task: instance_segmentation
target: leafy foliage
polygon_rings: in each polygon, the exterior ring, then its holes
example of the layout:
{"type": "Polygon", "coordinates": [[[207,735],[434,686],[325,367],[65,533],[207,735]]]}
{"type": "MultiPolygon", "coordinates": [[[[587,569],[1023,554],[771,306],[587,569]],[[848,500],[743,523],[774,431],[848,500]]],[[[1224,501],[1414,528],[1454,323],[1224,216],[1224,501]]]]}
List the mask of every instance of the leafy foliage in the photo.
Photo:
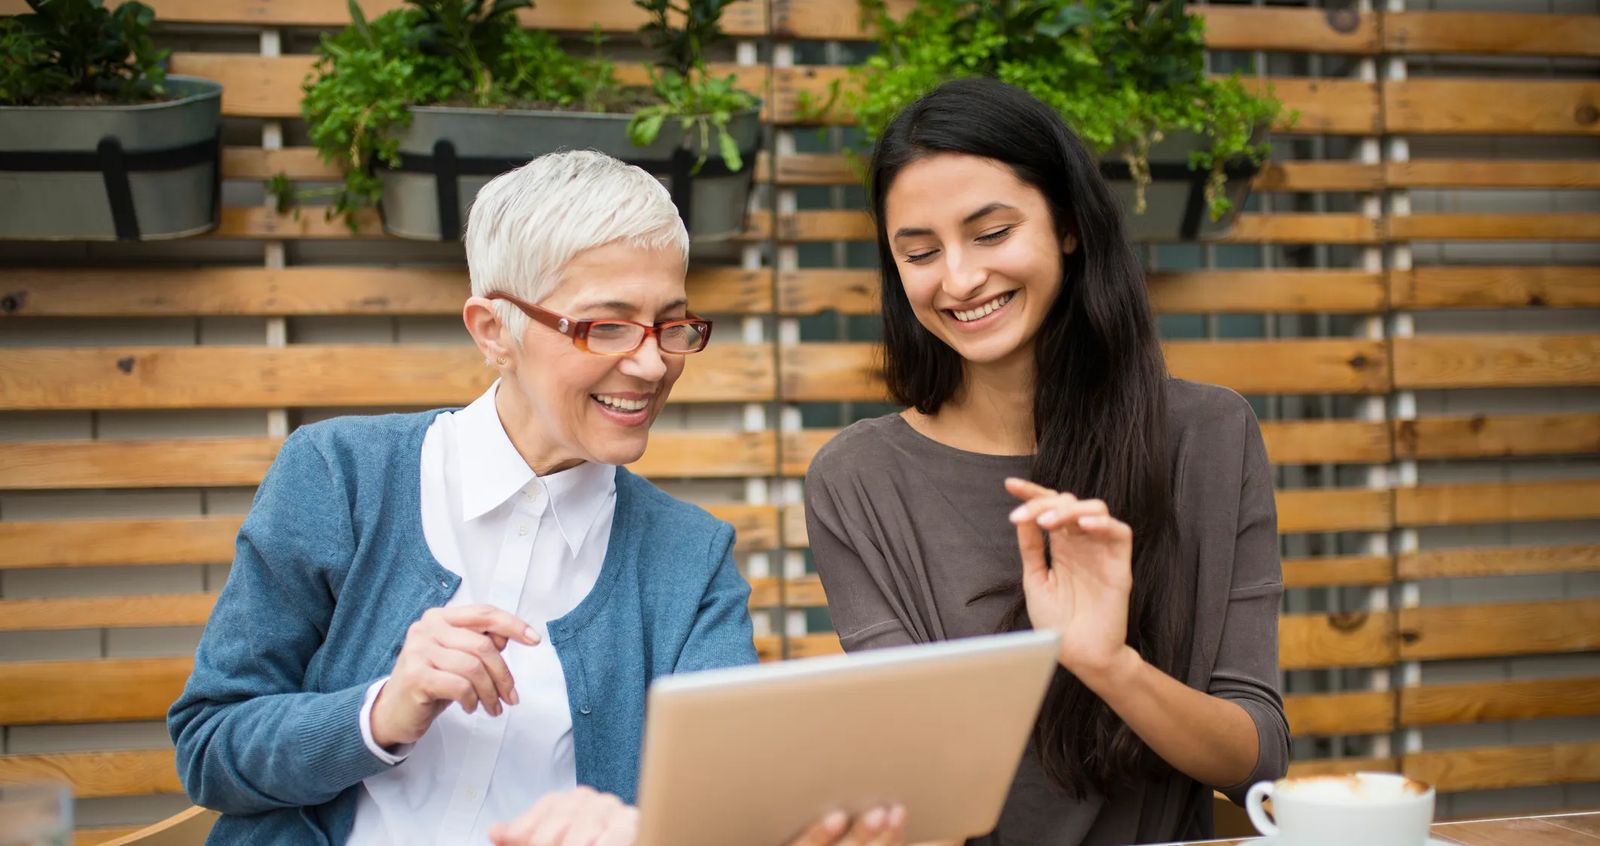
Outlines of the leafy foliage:
{"type": "Polygon", "coordinates": [[[166,51],[156,50],[148,32],[155,13],[143,3],[127,2],[110,11],[104,8],[102,0],[27,0],[32,12],[0,19],[0,104],[27,106],[103,98],[120,104],[158,99],[164,92],[166,51]]]}
{"type": "MultiPolygon", "coordinates": [[[[669,0],[635,0],[652,15],[640,33],[661,55],[660,67],[652,69],[652,91],[630,91],[618,83],[614,65],[599,53],[603,38],[596,32],[591,56],[569,55],[551,34],[521,28],[515,12],[533,5],[531,0],[407,0],[407,5],[368,22],[354,1],[350,0],[351,26],[323,38],[302,105],[312,140],[325,159],[344,167],[344,185],[334,193],[329,215],[342,215],[353,228],[356,212],[379,201],[382,183],[372,170],[375,163],[398,164],[398,133],[409,124],[412,105],[454,105],[485,108],[523,107],[573,109],[595,112],[636,111],[627,131],[635,144],[652,144],[669,120],[679,120],[687,137],[698,139],[702,163],[711,149],[719,149],[736,169],[740,165],[737,147],[726,128],[733,113],[753,105],[753,99],[733,87],[733,78],[717,79],[705,71],[704,48],[721,38],[720,17],[727,0],[688,0],[688,6],[676,6],[669,0]]],[[[284,207],[294,190],[286,178],[272,180],[269,189],[284,207]]]]}
{"type": "Polygon", "coordinates": [[[1151,147],[1170,134],[1189,131],[1203,138],[1208,146],[1191,155],[1190,167],[1211,171],[1206,195],[1213,217],[1220,217],[1231,205],[1222,191],[1227,163],[1240,157],[1259,163],[1269,154],[1268,145],[1253,141],[1257,130],[1277,118],[1283,108],[1274,98],[1251,95],[1236,76],[1217,79],[1206,75],[1203,20],[1186,12],[1183,0],[994,0],[977,4],[966,0],[921,0],[901,21],[890,18],[882,0],[862,0],[863,14],[879,31],[879,52],[854,71],[855,85],[842,96],[870,137],[876,137],[898,111],[945,80],[986,75],[1016,85],[1053,107],[1086,143],[1101,153],[1120,154],[1128,163],[1137,187],[1136,213],[1143,210],[1151,147]]]}
{"type": "Polygon", "coordinates": [[[635,0],[635,5],[651,15],[639,31],[648,45],[660,52],[661,59],[651,73],[652,88],[661,102],[638,109],[627,129],[631,140],[641,147],[655,142],[665,122],[676,119],[687,142],[699,150],[695,168],[697,172],[714,149],[736,172],[744,166],[737,142],[727,130],[734,113],[755,107],[755,98],[736,88],[734,76],[716,77],[708,73],[704,50],[723,37],[720,25],[721,14],[731,0],[686,0],[683,6],[676,6],[669,0],[635,0]],[[674,14],[683,16],[681,24],[675,24],[674,14]]]}

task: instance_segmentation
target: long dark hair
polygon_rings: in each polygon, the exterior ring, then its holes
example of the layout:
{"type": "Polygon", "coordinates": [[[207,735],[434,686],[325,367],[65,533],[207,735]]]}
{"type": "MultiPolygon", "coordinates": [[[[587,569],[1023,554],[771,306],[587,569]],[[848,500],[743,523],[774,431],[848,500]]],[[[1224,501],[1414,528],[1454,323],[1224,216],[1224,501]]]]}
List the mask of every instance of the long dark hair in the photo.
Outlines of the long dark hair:
{"type": "MultiPolygon", "coordinates": [[[[1127,643],[1152,664],[1182,680],[1187,662],[1194,592],[1186,569],[1179,564],[1168,454],[1165,393],[1167,375],[1140,263],[1125,239],[1120,214],[1093,157],[1053,110],[1023,91],[992,79],[969,79],[945,83],[898,114],[879,137],[870,165],[869,187],[879,246],[886,379],[893,397],[923,413],[933,415],[960,390],[964,374],[961,356],[920,324],[910,306],[890,248],[884,210],[888,191],[902,168],[931,153],[961,153],[999,161],[1046,196],[1058,237],[1076,234],[1079,246],[1064,258],[1062,286],[1037,335],[1033,415],[1036,449],[1030,476],[1037,483],[1084,498],[1098,497],[1134,531],[1133,578],[1127,643]]],[[[1165,766],[1110,707],[1070,673],[1058,668],[1032,736],[1046,775],[1077,798],[1130,782],[1165,766]]],[[[1018,582],[993,590],[1016,597],[1001,629],[1025,628],[1028,621],[1018,582]]]]}

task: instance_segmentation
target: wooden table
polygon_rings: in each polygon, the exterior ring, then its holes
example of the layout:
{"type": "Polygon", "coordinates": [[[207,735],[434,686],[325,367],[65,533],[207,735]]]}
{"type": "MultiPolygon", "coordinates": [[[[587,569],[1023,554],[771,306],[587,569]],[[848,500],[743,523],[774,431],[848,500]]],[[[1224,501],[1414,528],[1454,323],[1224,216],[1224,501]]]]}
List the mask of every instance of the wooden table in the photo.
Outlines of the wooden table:
{"type": "MultiPolygon", "coordinates": [[[[1436,823],[1431,829],[1431,837],[1445,843],[1467,846],[1600,846],[1600,811],[1570,814],[1472,821],[1436,823]]],[[[1203,841],[1214,846],[1250,846],[1261,842],[1258,838],[1203,841]]]]}

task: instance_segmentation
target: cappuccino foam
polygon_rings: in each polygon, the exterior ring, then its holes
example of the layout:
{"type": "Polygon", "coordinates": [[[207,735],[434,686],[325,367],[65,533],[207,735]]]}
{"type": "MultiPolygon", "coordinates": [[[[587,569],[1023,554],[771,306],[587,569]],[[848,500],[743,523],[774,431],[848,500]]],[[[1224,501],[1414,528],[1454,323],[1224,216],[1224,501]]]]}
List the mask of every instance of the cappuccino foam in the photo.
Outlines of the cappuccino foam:
{"type": "Polygon", "coordinates": [[[1426,793],[1427,786],[1419,782],[1399,776],[1360,775],[1319,776],[1285,779],[1279,785],[1278,795],[1316,802],[1344,802],[1357,803],[1395,801],[1419,797],[1426,793]]]}

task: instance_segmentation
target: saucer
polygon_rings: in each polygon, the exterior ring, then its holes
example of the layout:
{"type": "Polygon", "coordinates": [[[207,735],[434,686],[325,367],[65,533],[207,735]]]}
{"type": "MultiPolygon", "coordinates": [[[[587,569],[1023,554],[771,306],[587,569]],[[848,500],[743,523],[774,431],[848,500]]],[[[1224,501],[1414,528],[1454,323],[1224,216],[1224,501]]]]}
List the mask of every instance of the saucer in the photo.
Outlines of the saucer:
{"type": "MultiPolygon", "coordinates": [[[[1290,846],[1290,841],[1283,840],[1282,836],[1263,836],[1254,840],[1238,840],[1238,846],[1290,846]]],[[[1427,840],[1427,846],[1461,846],[1461,844],[1445,840],[1438,840],[1437,836],[1430,836],[1427,840]]]]}

